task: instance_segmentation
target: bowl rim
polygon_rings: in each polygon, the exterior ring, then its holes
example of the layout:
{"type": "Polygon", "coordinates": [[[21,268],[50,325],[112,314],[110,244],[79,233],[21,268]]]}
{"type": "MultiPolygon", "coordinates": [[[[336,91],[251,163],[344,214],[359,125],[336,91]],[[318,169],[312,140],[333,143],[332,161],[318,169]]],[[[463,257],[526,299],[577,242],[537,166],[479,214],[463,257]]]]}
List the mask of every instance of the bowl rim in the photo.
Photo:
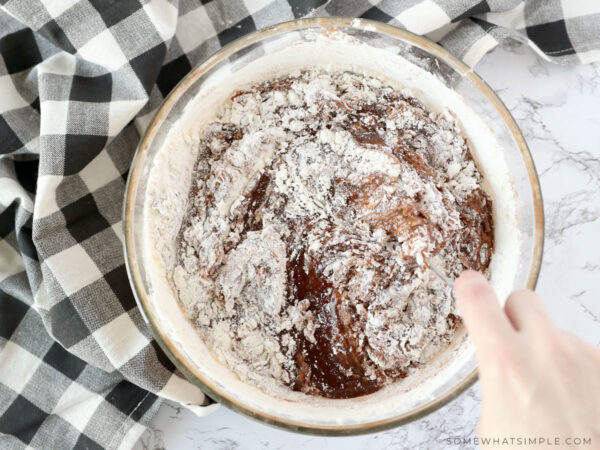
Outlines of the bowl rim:
{"type": "Polygon", "coordinates": [[[215,65],[241,49],[269,37],[289,32],[312,28],[351,28],[387,34],[423,49],[450,66],[477,87],[496,109],[507,126],[519,149],[528,174],[533,200],[534,226],[532,262],[526,284],[527,289],[535,289],[540,271],[544,241],[544,212],[539,178],[530,151],[516,122],[504,104],[486,82],[467,65],[442,47],[426,38],[379,21],[347,17],[299,18],[254,31],[229,43],[193,68],[171,91],[156,111],[139,143],[133,158],[125,189],[123,209],[123,244],[126,270],[138,306],[156,341],[176,367],[191,382],[212,399],[238,413],[267,424],[290,431],[321,436],[349,436],[377,432],[400,426],[421,418],[450,402],[475,383],[478,377],[477,367],[439,398],[430,401],[409,412],[372,422],[346,425],[317,425],[285,419],[268,414],[241,403],[226,392],[214,386],[190,365],[161,328],[147,298],[138,263],[134,257],[134,231],[133,223],[134,197],[143,169],[142,158],[156,134],[158,126],[192,83],[215,65]]]}

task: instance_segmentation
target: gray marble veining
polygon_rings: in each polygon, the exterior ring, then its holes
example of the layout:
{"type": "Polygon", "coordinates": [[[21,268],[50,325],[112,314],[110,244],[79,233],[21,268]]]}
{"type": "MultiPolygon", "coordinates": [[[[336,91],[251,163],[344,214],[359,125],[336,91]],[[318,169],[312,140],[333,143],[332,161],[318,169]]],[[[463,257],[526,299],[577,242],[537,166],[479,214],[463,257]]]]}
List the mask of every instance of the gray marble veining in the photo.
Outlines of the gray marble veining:
{"type": "MultiPolygon", "coordinates": [[[[564,67],[550,64],[540,59],[527,47],[517,44],[488,53],[475,69],[498,93],[516,119],[530,147],[541,181],[546,217],[546,239],[543,264],[537,291],[543,297],[551,315],[559,327],[569,330],[596,345],[600,345],[600,285],[598,280],[600,266],[600,64],[564,67]]],[[[371,435],[346,438],[322,438],[299,435],[268,427],[245,418],[222,407],[213,414],[201,418],[174,404],[165,404],[152,423],[152,429],[144,433],[135,450],[242,449],[316,449],[341,450],[443,448],[460,449],[473,447],[452,442],[447,446],[448,438],[475,436],[481,400],[479,386],[475,385],[448,405],[420,420],[396,429],[371,435]]]]}

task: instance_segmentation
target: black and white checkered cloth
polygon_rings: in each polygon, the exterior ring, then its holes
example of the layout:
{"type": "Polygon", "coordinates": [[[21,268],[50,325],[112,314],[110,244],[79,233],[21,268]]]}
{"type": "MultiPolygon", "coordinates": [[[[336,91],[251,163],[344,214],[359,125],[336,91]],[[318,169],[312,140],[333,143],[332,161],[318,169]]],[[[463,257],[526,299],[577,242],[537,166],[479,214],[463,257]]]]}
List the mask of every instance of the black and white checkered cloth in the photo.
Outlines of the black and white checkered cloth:
{"type": "Polygon", "coordinates": [[[381,20],[433,38],[472,66],[496,44],[511,38],[527,43],[545,58],[560,63],[600,60],[600,2],[596,0],[482,0],[303,0],[179,0],[80,0],[30,1],[8,0],[0,13],[0,448],[128,448],[135,442],[165,397],[190,406],[201,415],[211,409],[205,396],[182,377],[153,341],[130,291],[122,254],[121,211],[125,181],[138,139],[161,100],[190,69],[229,41],[258,28],[304,16],[343,15],[381,20]]]}

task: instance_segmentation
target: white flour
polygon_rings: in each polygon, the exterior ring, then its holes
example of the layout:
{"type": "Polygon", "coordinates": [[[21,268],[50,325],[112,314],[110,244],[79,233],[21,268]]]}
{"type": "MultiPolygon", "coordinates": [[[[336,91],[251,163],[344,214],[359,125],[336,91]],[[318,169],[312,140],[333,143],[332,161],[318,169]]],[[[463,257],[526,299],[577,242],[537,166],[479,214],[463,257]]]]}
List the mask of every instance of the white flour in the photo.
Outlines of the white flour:
{"type": "MultiPolygon", "coordinates": [[[[458,119],[462,133],[470,140],[472,153],[494,199],[494,251],[490,267],[491,283],[500,298],[504,298],[511,290],[520,285],[516,280],[521,258],[527,258],[521,249],[517,225],[521,212],[516,210],[512,185],[514,181],[503,154],[503,141],[500,146],[486,122],[486,117],[477,115],[460,95],[448,88],[436,77],[399,56],[396,48],[384,49],[357,42],[339,33],[335,37],[326,32],[309,41],[285,40],[270,45],[268,51],[241,68],[233,68],[229,65],[209,75],[198,94],[190,99],[184,112],[171,127],[167,138],[153,156],[144,173],[148,178],[144,204],[144,220],[140,231],[143,237],[143,259],[149,290],[149,306],[169,343],[194,374],[220,396],[264,414],[302,424],[325,425],[336,427],[342,425],[372,423],[409,412],[440,396],[475,368],[474,350],[461,329],[449,348],[424,365],[409,372],[407,378],[390,384],[371,395],[345,400],[331,399],[293,391],[279,382],[265,389],[241,379],[219,358],[184,314],[177,301],[176,291],[168,280],[176,264],[175,243],[185,211],[195,161],[198,155],[200,130],[214,118],[214,111],[239,87],[298,69],[320,67],[330,70],[350,70],[360,73],[384,75],[400,88],[407,87],[434,112],[451,111],[458,119]]],[[[448,174],[457,173],[458,167],[454,166],[448,174]]]]}
{"type": "Polygon", "coordinates": [[[406,90],[400,92],[379,79],[349,72],[309,70],[243,89],[225,104],[192,144],[199,150],[192,195],[180,237],[180,246],[173,278],[182,305],[208,345],[237,375],[268,390],[274,382],[310,393],[334,397],[350,397],[373,391],[431,359],[454,335],[457,314],[449,289],[424,266],[423,255],[454,277],[465,268],[460,258],[477,251],[478,236],[464,232],[460,215],[477,216],[466,205],[473,194],[486,201],[480,190],[481,177],[468,154],[468,149],[451,113],[432,114],[406,90]],[[304,288],[293,277],[310,277],[313,272],[326,286],[323,292],[298,293],[304,288]],[[324,345],[335,355],[326,364],[311,358],[311,351],[324,345]],[[333,382],[319,375],[325,366],[335,365],[333,382]],[[335,383],[351,385],[358,376],[355,387],[338,392],[335,383]],[[358,362],[347,363],[348,358],[359,358],[358,362]]]}

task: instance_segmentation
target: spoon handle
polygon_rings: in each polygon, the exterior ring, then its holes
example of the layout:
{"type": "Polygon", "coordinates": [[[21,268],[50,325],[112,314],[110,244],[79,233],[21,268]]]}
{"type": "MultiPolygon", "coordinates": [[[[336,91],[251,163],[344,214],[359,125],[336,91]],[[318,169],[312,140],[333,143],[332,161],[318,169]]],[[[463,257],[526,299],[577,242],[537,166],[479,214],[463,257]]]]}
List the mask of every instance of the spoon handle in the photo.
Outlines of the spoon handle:
{"type": "Polygon", "coordinates": [[[454,282],[443,273],[439,268],[434,265],[428,260],[426,260],[426,262],[430,269],[444,282],[451,288],[455,287],[454,286],[454,282]]]}

